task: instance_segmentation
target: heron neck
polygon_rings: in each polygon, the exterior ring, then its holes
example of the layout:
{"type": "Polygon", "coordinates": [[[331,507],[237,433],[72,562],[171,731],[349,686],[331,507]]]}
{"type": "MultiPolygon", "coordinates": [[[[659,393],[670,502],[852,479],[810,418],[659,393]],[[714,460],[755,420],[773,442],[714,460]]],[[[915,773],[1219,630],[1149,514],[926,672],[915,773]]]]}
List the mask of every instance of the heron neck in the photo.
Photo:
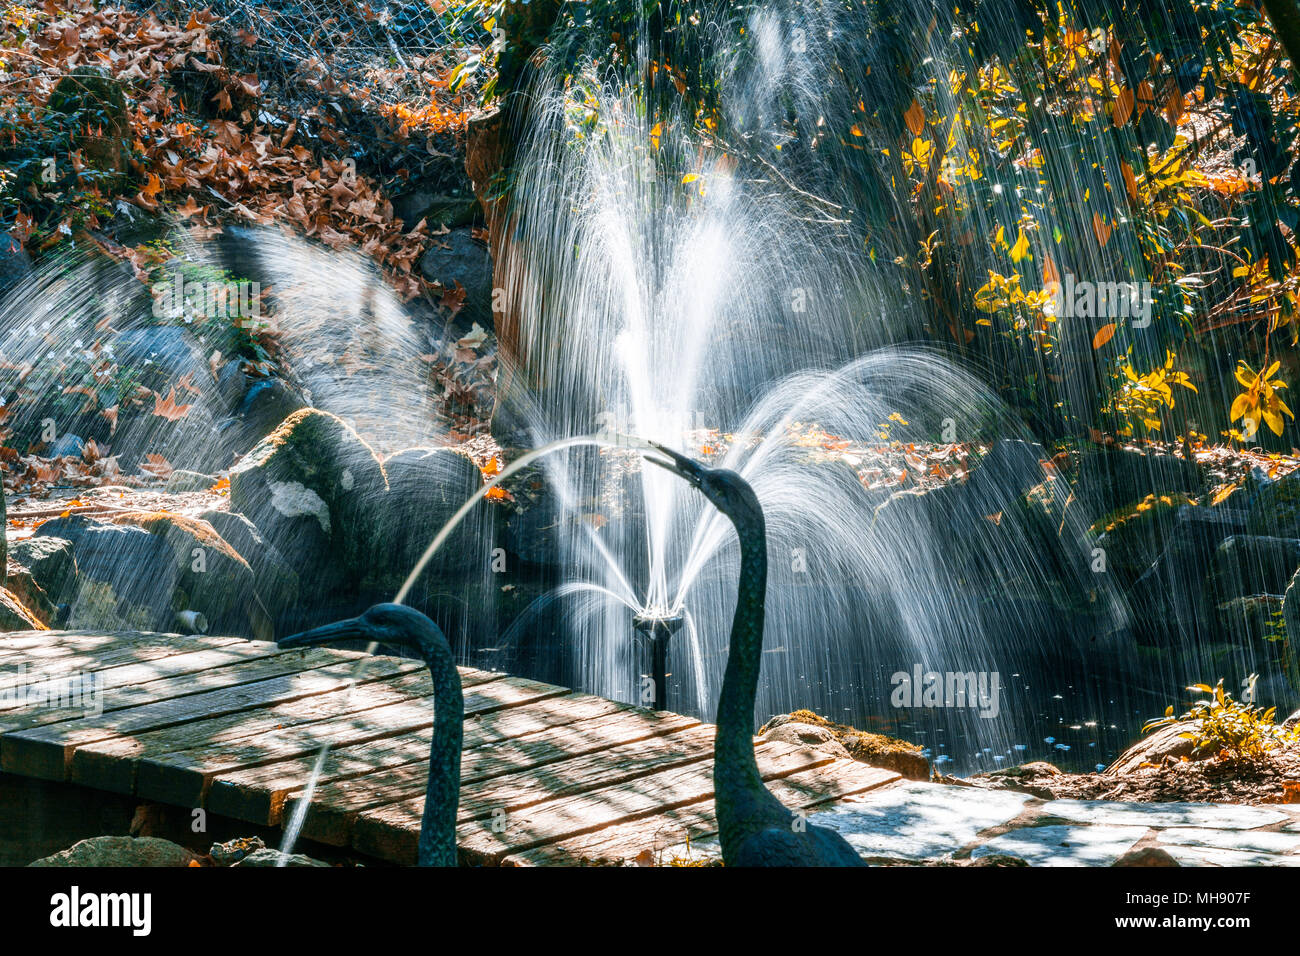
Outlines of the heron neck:
{"type": "Polygon", "coordinates": [[[418,861],[420,866],[457,866],[457,849],[455,831],[458,807],[464,711],[463,694],[459,674],[445,637],[439,632],[436,639],[425,643],[425,659],[432,679],[435,713],[423,816],[419,840],[418,861]]]}
{"type": "Polygon", "coordinates": [[[739,585],[726,668],[718,705],[714,771],[716,802],[720,828],[725,833],[731,825],[753,815],[760,805],[774,800],[763,786],[754,752],[753,737],[754,708],[761,662],[767,568],[765,524],[760,514],[756,521],[742,521],[731,518],[739,536],[741,555],[739,585]]]}

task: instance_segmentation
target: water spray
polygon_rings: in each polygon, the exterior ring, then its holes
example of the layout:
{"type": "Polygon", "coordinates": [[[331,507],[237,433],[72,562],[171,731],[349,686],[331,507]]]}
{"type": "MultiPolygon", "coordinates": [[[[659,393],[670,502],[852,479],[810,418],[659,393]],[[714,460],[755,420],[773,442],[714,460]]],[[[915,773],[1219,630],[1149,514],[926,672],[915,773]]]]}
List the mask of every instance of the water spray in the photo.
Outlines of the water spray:
{"type": "Polygon", "coordinates": [[[686,619],[681,609],[675,611],[660,607],[645,609],[633,618],[633,627],[637,634],[648,638],[651,644],[652,672],[654,695],[651,710],[658,711],[666,709],[667,697],[666,683],[669,643],[686,619]]]}

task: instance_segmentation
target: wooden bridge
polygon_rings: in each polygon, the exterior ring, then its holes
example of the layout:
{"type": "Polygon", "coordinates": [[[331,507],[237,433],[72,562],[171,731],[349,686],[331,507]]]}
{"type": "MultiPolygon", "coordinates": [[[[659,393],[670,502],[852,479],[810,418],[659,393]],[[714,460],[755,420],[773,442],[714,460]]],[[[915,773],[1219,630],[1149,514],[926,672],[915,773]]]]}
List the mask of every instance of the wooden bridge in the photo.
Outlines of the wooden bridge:
{"type": "MultiPolygon", "coordinates": [[[[275,828],[290,821],[318,762],[320,771],[303,820],[301,837],[395,863],[413,863],[422,810],[433,712],[431,683],[423,662],[325,649],[283,651],[273,644],[226,637],[63,631],[0,633],[0,771],[46,780],[63,781],[275,828]],[[102,700],[102,713],[89,713],[81,700],[40,703],[14,697],[14,687],[90,674],[102,700]]],[[[715,832],[712,784],[713,727],[679,714],[657,713],[532,680],[461,668],[466,710],[458,839],[463,862],[492,865],[667,863],[715,832]]],[[[759,765],[770,789],[791,808],[810,808],[898,780],[897,774],[803,747],[761,740],[755,744],[759,765]]]]}

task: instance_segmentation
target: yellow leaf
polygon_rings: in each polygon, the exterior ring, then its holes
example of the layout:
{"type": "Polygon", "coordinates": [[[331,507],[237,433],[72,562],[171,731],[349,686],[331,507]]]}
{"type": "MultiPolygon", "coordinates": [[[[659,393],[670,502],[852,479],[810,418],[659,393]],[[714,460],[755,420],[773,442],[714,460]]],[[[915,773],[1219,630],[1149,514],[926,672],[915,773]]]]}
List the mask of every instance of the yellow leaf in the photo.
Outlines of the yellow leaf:
{"type": "Polygon", "coordinates": [[[681,181],[682,184],[688,184],[695,181],[699,179],[699,175],[692,173],[684,176],[681,181]]]}
{"type": "Polygon", "coordinates": [[[1028,255],[1029,249],[1029,244],[1026,235],[1022,229],[1015,244],[1010,251],[1010,256],[1013,262],[1019,262],[1028,255]]]}

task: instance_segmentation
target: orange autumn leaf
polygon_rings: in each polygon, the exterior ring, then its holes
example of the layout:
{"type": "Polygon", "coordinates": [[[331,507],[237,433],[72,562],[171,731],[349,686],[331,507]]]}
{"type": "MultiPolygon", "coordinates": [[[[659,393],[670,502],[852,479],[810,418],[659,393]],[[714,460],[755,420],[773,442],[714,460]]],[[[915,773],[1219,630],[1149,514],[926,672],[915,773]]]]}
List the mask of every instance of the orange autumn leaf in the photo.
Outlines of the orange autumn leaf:
{"type": "Polygon", "coordinates": [[[1114,229],[1114,225],[1107,225],[1103,220],[1099,213],[1094,212],[1092,223],[1094,233],[1100,245],[1104,247],[1107,243],[1114,229]]]}
{"type": "Polygon", "coordinates": [[[905,112],[903,118],[908,129],[914,137],[919,137],[924,128],[925,123],[924,114],[918,101],[914,98],[909,107],[905,112]]]}
{"type": "Polygon", "coordinates": [[[1114,335],[1116,330],[1116,323],[1108,323],[1097,331],[1093,339],[1092,347],[1096,350],[1100,349],[1108,343],[1114,335]]]}
{"type": "Polygon", "coordinates": [[[1126,162],[1121,161],[1121,170],[1127,194],[1132,201],[1136,201],[1138,197],[1137,185],[1135,176],[1132,167],[1126,162]]]}
{"type": "Polygon", "coordinates": [[[159,393],[154,392],[155,404],[153,414],[171,421],[176,421],[184,418],[193,404],[177,404],[174,385],[169,390],[168,396],[164,399],[159,393]]]}
{"type": "Polygon", "coordinates": [[[1060,283],[1060,277],[1059,272],[1054,261],[1050,256],[1045,256],[1043,265],[1042,276],[1044,285],[1047,286],[1060,283]]]}
{"type": "Polygon", "coordinates": [[[492,486],[486,491],[485,498],[489,500],[513,500],[512,497],[506,489],[496,486],[492,486]]]}
{"type": "Polygon", "coordinates": [[[1124,88],[1118,95],[1114,104],[1112,119],[1113,125],[1118,128],[1124,126],[1128,121],[1132,113],[1134,105],[1134,95],[1132,89],[1124,88]]]}

